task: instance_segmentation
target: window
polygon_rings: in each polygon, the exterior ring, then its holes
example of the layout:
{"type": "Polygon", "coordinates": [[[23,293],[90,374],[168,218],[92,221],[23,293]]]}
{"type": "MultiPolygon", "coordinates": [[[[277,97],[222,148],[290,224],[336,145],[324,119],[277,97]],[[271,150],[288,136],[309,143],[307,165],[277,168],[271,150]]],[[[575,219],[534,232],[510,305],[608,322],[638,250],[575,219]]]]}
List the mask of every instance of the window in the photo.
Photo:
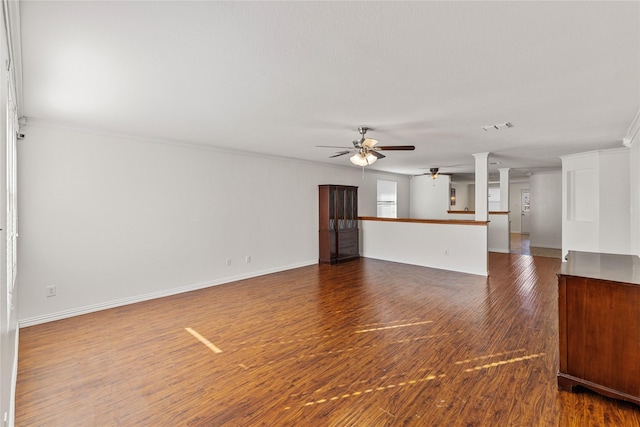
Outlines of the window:
{"type": "Polygon", "coordinates": [[[488,209],[490,212],[495,211],[500,211],[500,200],[501,202],[500,193],[500,187],[488,187],[488,209]]]}
{"type": "Polygon", "coordinates": [[[391,181],[377,180],[377,217],[393,218],[397,218],[397,183],[391,181]]]}

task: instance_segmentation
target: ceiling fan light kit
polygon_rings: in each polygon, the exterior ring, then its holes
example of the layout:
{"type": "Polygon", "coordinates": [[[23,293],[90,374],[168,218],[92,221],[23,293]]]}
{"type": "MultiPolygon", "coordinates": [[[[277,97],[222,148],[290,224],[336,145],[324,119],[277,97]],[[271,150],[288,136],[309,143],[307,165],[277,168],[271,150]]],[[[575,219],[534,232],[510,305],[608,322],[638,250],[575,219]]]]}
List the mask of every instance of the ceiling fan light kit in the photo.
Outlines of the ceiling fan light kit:
{"type": "MultiPolygon", "coordinates": [[[[352,142],[353,148],[346,146],[344,151],[337,152],[329,158],[338,157],[347,154],[354,153],[350,158],[351,163],[357,166],[364,167],[372,164],[379,159],[387,157],[378,151],[384,150],[403,150],[408,151],[415,150],[415,146],[377,146],[378,140],[370,138],[365,138],[365,134],[370,128],[362,126],[358,128],[361,138],[352,142]]],[[[318,147],[337,148],[342,148],[344,147],[322,146],[318,147]]]]}
{"type": "Polygon", "coordinates": [[[377,157],[371,153],[365,153],[361,151],[353,155],[350,160],[354,165],[363,167],[369,165],[373,164],[377,159],[377,157]]]}

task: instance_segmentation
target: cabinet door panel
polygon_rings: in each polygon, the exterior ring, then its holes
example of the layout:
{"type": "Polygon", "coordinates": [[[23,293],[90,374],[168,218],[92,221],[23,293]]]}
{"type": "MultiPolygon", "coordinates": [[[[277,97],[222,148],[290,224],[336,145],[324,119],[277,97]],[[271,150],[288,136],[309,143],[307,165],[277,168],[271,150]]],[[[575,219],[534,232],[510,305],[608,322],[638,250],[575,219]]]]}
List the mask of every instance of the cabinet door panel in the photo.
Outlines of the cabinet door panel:
{"type": "Polygon", "coordinates": [[[340,256],[353,256],[357,254],[357,245],[358,245],[356,233],[352,230],[346,230],[338,233],[338,249],[340,256]]]}
{"type": "Polygon", "coordinates": [[[571,277],[566,279],[567,365],[567,374],[634,396],[640,396],[640,299],[639,288],[618,283],[571,277]]]}

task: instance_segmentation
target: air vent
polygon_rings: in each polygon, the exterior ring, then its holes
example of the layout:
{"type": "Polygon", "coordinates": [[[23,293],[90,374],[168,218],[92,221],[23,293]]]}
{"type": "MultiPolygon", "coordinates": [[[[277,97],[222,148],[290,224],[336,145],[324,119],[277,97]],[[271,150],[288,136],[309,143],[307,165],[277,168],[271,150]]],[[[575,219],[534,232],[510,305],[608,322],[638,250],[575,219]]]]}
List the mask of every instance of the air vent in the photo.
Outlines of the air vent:
{"type": "Polygon", "coordinates": [[[514,125],[510,122],[504,122],[506,123],[496,124],[492,125],[482,126],[483,131],[498,130],[514,127],[512,126],[514,125]]]}

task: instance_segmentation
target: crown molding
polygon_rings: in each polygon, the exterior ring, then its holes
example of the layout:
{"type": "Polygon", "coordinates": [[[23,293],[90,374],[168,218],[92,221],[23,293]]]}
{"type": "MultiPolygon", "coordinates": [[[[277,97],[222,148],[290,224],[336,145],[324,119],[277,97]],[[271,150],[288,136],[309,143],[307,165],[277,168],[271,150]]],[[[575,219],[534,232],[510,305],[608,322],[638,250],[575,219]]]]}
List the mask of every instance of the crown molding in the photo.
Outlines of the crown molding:
{"type": "Polygon", "coordinates": [[[572,160],[582,158],[587,158],[591,157],[608,155],[625,154],[629,153],[627,147],[616,147],[618,148],[613,148],[597,150],[593,150],[586,152],[579,153],[562,156],[558,157],[564,162],[566,160],[572,160]]]}
{"type": "Polygon", "coordinates": [[[631,124],[629,128],[625,137],[622,141],[623,145],[629,148],[637,142],[638,138],[638,134],[640,130],[640,110],[639,110],[631,124]]]}

